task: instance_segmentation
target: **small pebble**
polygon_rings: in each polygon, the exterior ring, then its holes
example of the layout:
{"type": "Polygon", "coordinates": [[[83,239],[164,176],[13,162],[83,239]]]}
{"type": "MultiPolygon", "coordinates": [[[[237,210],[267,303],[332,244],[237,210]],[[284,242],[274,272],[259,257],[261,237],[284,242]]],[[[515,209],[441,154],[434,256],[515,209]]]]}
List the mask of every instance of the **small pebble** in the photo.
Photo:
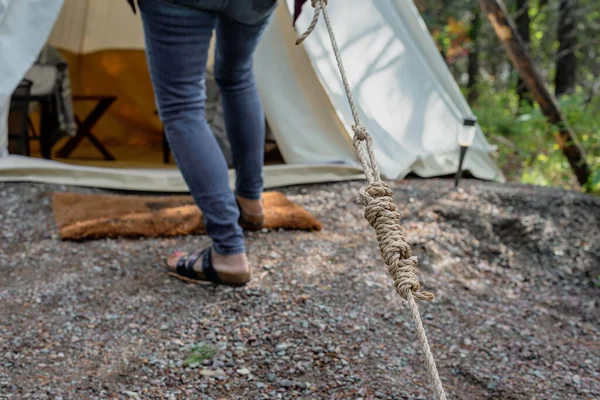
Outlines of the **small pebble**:
{"type": "Polygon", "coordinates": [[[289,388],[294,386],[294,382],[293,382],[290,380],[285,379],[280,381],[279,380],[278,385],[281,387],[285,388],[289,388]]]}

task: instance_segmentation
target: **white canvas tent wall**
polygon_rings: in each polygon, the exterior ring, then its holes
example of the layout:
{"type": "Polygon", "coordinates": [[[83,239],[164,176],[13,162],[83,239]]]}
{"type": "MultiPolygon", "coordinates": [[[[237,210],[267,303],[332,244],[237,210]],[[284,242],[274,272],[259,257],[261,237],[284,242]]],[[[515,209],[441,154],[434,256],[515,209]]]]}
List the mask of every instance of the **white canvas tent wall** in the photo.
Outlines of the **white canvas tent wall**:
{"type": "MultiPolygon", "coordinates": [[[[372,1],[330,2],[328,7],[362,119],[372,135],[383,175],[390,179],[398,179],[412,172],[424,177],[452,174],[456,171],[458,158],[457,136],[463,120],[471,111],[445,64],[411,0],[382,0],[372,1]]],[[[320,25],[301,48],[294,45],[295,35],[290,14],[292,0],[282,1],[257,52],[256,74],[268,121],[287,165],[266,167],[265,172],[267,186],[361,178],[351,139],[351,116],[342,88],[324,25],[320,25]]],[[[126,189],[177,191],[187,190],[177,171],[131,170],[83,167],[12,156],[0,160],[0,179],[40,181],[126,189]]],[[[98,35],[88,31],[85,41],[72,41],[80,36],[73,24],[75,17],[61,14],[50,40],[83,52],[97,50],[108,46],[130,48],[143,45],[140,21],[131,14],[123,0],[100,1],[86,0],[92,13],[86,15],[88,25],[102,28],[98,35]]],[[[490,154],[493,149],[479,130],[465,161],[465,169],[480,179],[504,180],[490,154]]],[[[312,11],[308,5],[298,23],[299,27],[307,27],[312,11]]],[[[66,5],[82,0],[67,0],[66,5]]]]}
{"type": "Polygon", "coordinates": [[[0,0],[0,147],[0,157],[4,156],[7,148],[8,138],[7,124],[8,108],[11,95],[31,65],[37,57],[57,17],[63,0],[34,0],[27,2],[16,0],[0,0]]]}
{"type": "MultiPolygon", "coordinates": [[[[412,0],[387,0],[383,1],[331,1],[328,10],[361,119],[373,138],[377,158],[382,172],[386,177],[394,179],[413,172],[423,177],[451,174],[456,171],[458,155],[457,137],[463,118],[473,114],[449,71],[412,0]]],[[[321,82],[347,131],[351,132],[352,117],[345,95],[325,25],[321,23],[303,45],[321,82]]],[[[477,177],[484,179],[503,179],[490,155],[492,149],[479,128],[465,166],[477,177]]],[[[310,9],[299,18],[299,27],[307,27],[312,17],[310,9]]],[[[320,107],[312,111],[322,119],[327,119],[320,107]]],[[[272,43],[280,47],[284,43],[272,43]]],[[[281,37],[285,30],[282,26],[281,37]]]]}

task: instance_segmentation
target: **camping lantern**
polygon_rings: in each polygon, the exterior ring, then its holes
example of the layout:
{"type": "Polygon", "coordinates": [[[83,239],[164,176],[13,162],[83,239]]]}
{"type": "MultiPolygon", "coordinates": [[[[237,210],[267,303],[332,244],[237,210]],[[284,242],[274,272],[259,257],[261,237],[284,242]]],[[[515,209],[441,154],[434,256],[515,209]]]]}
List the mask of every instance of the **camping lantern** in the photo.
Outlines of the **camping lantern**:
{"type": "Polygon", "coordinates": [[[455,178],[455,187],[458,187],[459,182],[462,175],[462,168],[467,149],[471,146],[475,136],[476,132],[476,123],[477,121],[475,117],[468,117],[464,119],[463,124],[459,132],[458,139],[458,143],[460,147],[460,153],[459,164],[457,172],[455,178]]]}

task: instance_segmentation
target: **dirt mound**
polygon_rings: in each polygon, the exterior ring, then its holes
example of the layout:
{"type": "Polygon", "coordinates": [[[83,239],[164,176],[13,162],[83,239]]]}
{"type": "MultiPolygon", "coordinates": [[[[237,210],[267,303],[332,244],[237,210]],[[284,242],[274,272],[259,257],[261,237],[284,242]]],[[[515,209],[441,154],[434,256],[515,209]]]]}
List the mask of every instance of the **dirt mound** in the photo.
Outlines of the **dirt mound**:
{"type": "MultiPolygon", "coordinates": [[[[492,266],[506,268],[505,275],[524,281],[530,281],[541,289],[561,287],[561,291],[577,296],[587,292],[591,297],[590,302],[598,292],[596,287],[600,274],[600,198],[547,188],[534,188],[522,186],[470,186],[465,191],[449,194],[442,200],[426,209],[425,213],[432,212],[455,229],[468,231],[469,235],[459,245],[463,247],[472,247],[474,257],[480,257],[492,266]]],[[[578,311],[588,320],[600,318],[600,308],[581,300],[578,311]]],[[[447,252],[441,257],[452,257],[452,252],[447,252]]],[[[567,312],[574,312],[569,306],[567,312]]]]}

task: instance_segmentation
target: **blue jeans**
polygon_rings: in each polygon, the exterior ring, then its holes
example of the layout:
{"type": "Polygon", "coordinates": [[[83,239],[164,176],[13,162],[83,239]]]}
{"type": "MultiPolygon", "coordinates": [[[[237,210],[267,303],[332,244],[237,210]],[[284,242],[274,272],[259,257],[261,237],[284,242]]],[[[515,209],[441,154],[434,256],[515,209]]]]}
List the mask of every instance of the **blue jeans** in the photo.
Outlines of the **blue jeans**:
{"type": "Polygon", "coordinates": [[[205,117],[205,77],[209,45],[213,30],[216,30],[216,42],[214,75],[221,92],[226,130],[231,147],[236,177],[236,194],[247,199],[259,199],[263,189],[263,168],[265,125],[264,112],[258,93],[253,71],[253,54],[262,34],[269,22],[277,0],[139,0],[145,35],[147,58],[158,109],[174,157],[196,203],[203,212],[207,234],[212,238],[214,251],[224,255],[245,253],[243,231],[238,224],[239,212],[234,194],[229,187],[228,168],[225,158],[205,117]]]}

